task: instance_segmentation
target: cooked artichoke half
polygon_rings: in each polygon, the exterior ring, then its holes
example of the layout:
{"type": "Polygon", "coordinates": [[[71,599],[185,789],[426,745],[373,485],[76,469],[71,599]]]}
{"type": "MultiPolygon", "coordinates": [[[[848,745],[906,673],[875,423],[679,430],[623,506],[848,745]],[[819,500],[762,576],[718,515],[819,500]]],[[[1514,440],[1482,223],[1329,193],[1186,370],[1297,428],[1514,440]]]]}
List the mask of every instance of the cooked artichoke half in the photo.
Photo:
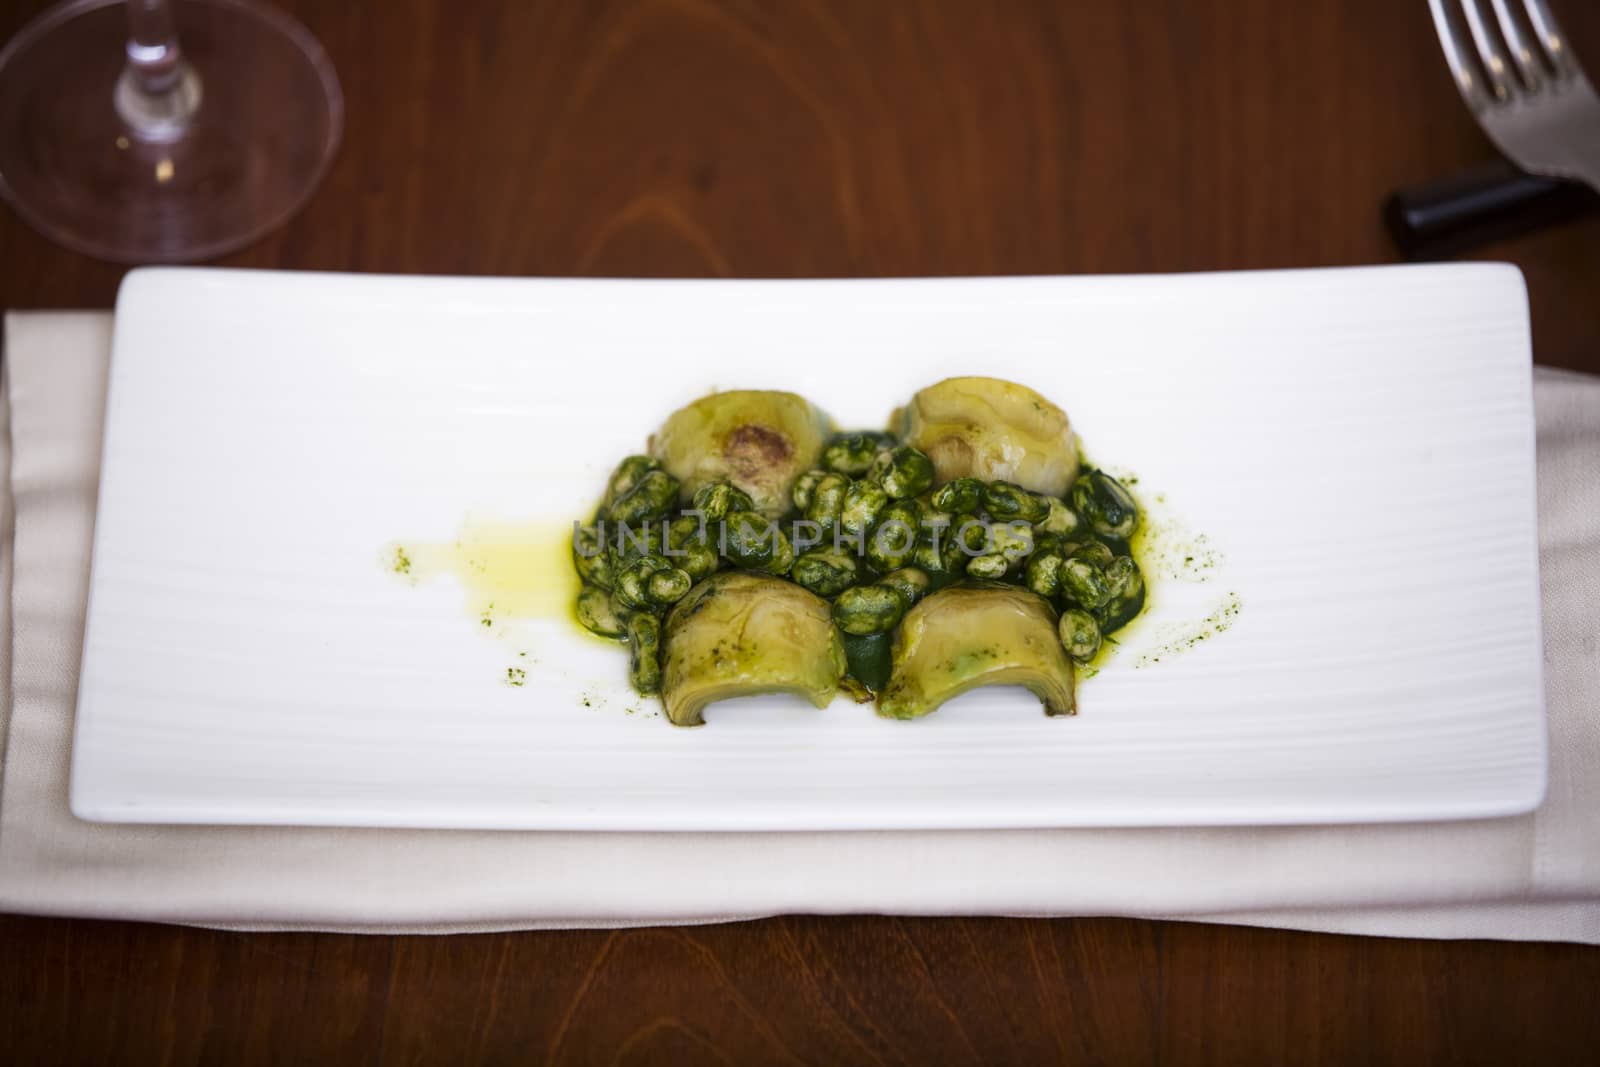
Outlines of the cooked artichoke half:
{"type": "Polygon", "coordinates": [[[827,602],[790,581],[748,572],[725,570],[697,584],[668,615],[665,631],[661,696],[670,722],[682,726],[702,725],[704,707],[715,701],[770,692],[790,692],[804,697],[820,709],[832,699],[847,668],[842,641],[833,624],[827,602]]]}
{"type": "Polygon", "coordinates": [[[1047,715],[1074,715],[1073,668],[1057,634],[1056,615],[1046,600],[1024,589],[1000,583],[965,582],[926,597],[905,615],[894,643],[890,680],[879,699],[878,712],[887,717],[909,719],[924,716],[949,700],[979,686],[1008,685],[1023,686],[1041,698],[1047,715]]]}
{"type": "Polygon", "coordinates": [[[741,390],[712,394],[675,411],[651,440],[650,451],[669,473],[680,480],[685,500],[703,485],[720,480],[729,482],[750,495],[759,511],[775,519],[788,509],[793,484],[802,473],[818,465],[831,425],[828,418],[803,397],[789,392],[741,390]]]}
{"type": "Polygon", "coordinates": [[[989,481],[1011,482],[1038,493],[1060,498],[1067,491],[1078,472],[1077,444],[1066,414],[1060,407],[1023,385],[988,377],[957,377],[943,380],[916,393],[902,415],[906,442],[929,456],[934,465],[936,487],[966,475],[989,481]]]}

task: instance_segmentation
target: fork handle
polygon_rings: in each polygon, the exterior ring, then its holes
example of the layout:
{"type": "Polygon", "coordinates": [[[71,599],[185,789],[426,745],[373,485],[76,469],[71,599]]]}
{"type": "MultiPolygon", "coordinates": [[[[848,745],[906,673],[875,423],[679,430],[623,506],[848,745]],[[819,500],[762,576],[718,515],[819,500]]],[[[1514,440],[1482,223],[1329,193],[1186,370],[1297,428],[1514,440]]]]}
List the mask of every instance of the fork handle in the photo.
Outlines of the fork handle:
{"type": "Polygon", "coordinates": [[[1444,258],[1485,243],[1517,236],[1577,217],[1600,204],[1600,198],[1585,184],[1527,174],[1505,161],[1496,161],[1445,179],[1392,194],[1384,205],[1384,218],[1396,244],[1408,260],[1444,258]]]}

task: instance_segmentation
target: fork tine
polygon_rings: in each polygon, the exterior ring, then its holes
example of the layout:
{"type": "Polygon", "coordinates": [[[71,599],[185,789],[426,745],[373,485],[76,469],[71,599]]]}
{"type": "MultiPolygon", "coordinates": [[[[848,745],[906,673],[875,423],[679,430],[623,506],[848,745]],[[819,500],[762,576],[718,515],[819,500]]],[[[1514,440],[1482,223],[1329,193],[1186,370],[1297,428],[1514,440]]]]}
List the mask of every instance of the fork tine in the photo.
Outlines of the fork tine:
{"type": "Polygon", "coordinates": [[[1459,0],[1470,34],[1487,77],[1490,88],[1496,99],[1503,102],[1509,100],[1516,87],[1512,81],[1511,66],[1486,18],[1478,0],[1459,0]]]}
{"type": "Polygon", "coordinates": [[[1514,61],[1524,87],[1531,92],[1538,90],[1544,80],[1542,64],[1535,48],[1510,10],[1509,0],[1490,0],[1502,37],[1514,61]]]}
{"type": "Polygon", "coordinates": [[[1472,56],[1472,46],[1450,12],[1450,0],[1428,0],[1437,35],[1448,66],[1460,94],[1471,110],[1480,111],[1494,102],[1494,97],[1486,85],[1472,56]]]}
{"type": "Polygon", "coordinates": [[[1528,19],[1548,61],[1559,77],[1569,77],[1578,73],[1576,62],[1572,55],[1565,35],[1551,13],[1545,0],[1522,0],[1528,19]]]}

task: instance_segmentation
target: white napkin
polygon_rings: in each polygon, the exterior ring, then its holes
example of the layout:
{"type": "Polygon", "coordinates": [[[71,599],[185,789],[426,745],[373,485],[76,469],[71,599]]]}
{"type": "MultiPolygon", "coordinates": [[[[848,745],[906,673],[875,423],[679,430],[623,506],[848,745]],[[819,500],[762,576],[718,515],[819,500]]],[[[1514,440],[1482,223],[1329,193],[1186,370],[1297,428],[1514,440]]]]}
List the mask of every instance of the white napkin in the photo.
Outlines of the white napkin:
{"type": "Polygon", "coordinates": [[[0,453],[0,579],[9,584],[9,641],[0,640],[0,752],[0,910],[154,920],[240,928],[421,932],[713,922],[787,912],[1149,916],[1389,935],[1600,942],[1600,611],[1600,379],[1543,370],[1538,375],[1540,514],[1552,766],[1548,801],[1534,816],[1460,823],[1307,828],[748,834],[529,833],[107,825],[76,821],[66,808],[69,753],[94,513],[111,317],[102,313],[28,313],[7,317],[0,453]]]}

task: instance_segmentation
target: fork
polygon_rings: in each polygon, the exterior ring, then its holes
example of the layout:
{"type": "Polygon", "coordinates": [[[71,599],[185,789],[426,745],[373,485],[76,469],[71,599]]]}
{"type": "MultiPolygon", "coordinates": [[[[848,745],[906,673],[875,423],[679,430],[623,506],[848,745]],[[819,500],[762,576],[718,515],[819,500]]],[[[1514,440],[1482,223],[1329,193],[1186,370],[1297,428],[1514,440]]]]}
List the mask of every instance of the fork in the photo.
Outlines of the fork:
{"type": "Polygon", "coordinates": [[[1427,248],[1436,252],[1491,237],[1504,236],[1569,217],[1595,204],[1600,185],[1600,99],[1575,59],[1568,39],[1543,0],[1427,0],[1445,59],[1460,95],[1490,139],[1521,171],[1502,165],[1426,189],[1397,194],[1386,207],[1386,216],[1402,248],[1412,255],[1427,248]]]}

